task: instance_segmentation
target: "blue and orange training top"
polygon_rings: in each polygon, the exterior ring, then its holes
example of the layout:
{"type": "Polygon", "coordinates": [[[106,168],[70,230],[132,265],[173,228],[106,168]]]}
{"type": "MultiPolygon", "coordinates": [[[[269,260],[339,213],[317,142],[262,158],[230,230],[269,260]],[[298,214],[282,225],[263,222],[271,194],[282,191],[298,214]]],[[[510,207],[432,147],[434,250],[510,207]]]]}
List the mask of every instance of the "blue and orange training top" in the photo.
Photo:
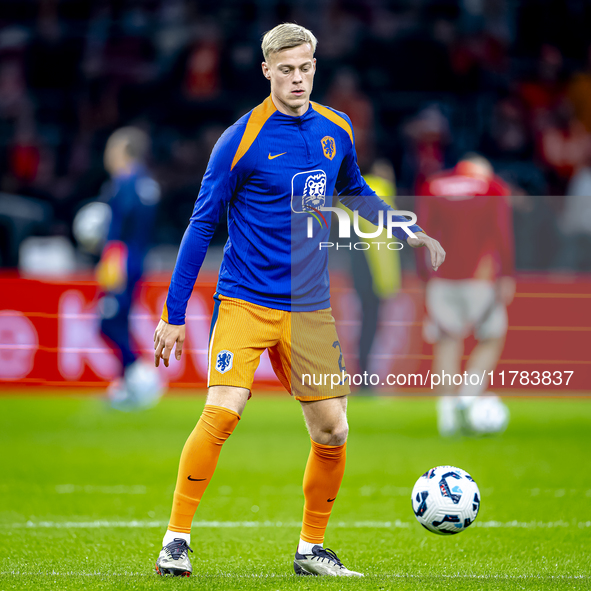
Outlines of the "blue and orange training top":
{"type": "MultiPolygon", "coordinates": [[[[316,223],[314,239],[307,238],[306,232],[309,210],[331,205],[335,188],[342,203],[373,223],[378,223],[379,210],[386,211],[392,209],[377,196],[362,178],[357,163],[351,122],[346,115],[315,103],[301,116],[289,116],[278,111],[269,96],[265,101],[240,119],[223,133],[212,152],[190,222],[181,244],[162,317],[171,324],[184,324],[186,307],[216,225],[227,211],[229,237],[226,243],[217,286],[217,293],[274,309],[298,311],[320,310],[330,306],[328,266],[328,250],[319,250],[319,241],[328,241],[330,230],[330,215],[325,215],[326,222],[320,231],[316,223]]],[[[399,239],[406,240],[406,235],[400,227],[393,231],[399,239]]],[[[409,226],[412,232],[420,231],[419,226],[409,226]]]]}

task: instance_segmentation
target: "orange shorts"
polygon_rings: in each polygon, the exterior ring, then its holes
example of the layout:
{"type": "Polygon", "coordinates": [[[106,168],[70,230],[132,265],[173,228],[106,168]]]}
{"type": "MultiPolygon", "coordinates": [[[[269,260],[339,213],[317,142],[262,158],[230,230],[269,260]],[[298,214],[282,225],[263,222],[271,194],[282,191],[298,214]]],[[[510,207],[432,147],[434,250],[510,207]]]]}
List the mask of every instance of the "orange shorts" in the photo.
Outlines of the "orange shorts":
{"type": "Polygon", "coordinates": [[[238,299],[214,294],[215,303],[211,326],[208,354],[208,387],[221,385],[245,388],[251,390],[255,372],[259,364],[261,354],[267,349],[274,372],[287,391],[298,400],[311,401],[343,396],[351,392],[346,380],[337,381],[333,376],[342,376],[346,370],[331,308],[309,312],[291,312],[269,308],[238,299]]]}

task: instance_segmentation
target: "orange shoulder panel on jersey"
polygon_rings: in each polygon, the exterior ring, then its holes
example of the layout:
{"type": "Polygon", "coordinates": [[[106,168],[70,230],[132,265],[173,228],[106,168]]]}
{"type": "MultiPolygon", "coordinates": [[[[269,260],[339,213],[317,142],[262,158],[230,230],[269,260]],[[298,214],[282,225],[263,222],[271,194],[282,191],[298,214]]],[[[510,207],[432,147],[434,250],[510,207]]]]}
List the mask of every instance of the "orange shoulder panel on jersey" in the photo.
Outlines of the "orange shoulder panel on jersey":
{"type": "Polygon", "coordinates": [[[348,134],[353,145],[353,133],[351,127],[347,121],[342,117],[326,107],[312,101],[312,103],[314,110],[334,123],[338,126],[345,130],[348,134]]]}
{"type": "Polygon", "coordinates": [[[238,162],[246,153],[253,143],[264,125],[269,118],[277,109],[274,105],[270,96],[258,106],[254,108],[248,121],[243,135],[231,165],[231,171],[238,162]]]}

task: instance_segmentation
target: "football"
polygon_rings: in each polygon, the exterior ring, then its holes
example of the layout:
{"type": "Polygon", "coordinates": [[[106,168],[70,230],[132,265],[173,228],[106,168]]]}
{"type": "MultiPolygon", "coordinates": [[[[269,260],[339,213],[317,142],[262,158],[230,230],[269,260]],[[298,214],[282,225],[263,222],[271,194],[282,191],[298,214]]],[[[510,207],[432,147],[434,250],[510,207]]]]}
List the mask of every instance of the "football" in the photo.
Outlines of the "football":
{"type": "Polygon", "coordinates": [[[412,492],[412,506],[414,514],[421,525],[431,532],[443,535],[456,534],[462,532],[473,523],[478,514],[480,506],[480,493],[477,485],[470,475],[462,469],[451,466],[439,466],[425,472],[417,481],[412,492]]]}
{"type": "Polygon", "coordinates": [[[487,395],[480,396],[469,406],[466,412],[466,426],[470,433],[474,435],[491,435],[501,433],[505,431],[508,425],[509,419],[509,410],[499,397],[491,393],[487,393],[487,395]]]}
{"type": "Polygon", "coordinates": [[[78,244],[91,254],[99,254],[101,249],[106,241],[112,214],[111,207],[107,204],[102,202],[94,201],[83,206],[77,213],[74,219],[72,230],[78,244]]]}
{"type": "Polygon", "coordinates": [[[127,368],[125,378],[114,381],[108,391],[108,397],[112,408],[123,411],[137,411],[153,407],[158,403],[165,391],[165,385],[159,372],[152,363],[140,358],[127,368]]]}

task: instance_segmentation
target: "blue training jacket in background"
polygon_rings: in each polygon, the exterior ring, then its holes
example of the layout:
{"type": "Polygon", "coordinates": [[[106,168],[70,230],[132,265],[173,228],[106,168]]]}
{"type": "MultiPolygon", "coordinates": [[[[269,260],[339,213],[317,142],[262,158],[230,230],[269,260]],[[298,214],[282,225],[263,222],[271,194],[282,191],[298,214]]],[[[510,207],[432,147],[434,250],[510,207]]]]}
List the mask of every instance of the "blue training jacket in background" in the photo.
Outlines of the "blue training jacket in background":
{"type": "Polygon", "coordinates": [[[120,241],[126,245],[128,254],[127,263],[127,275],[131,282],[138,279],[142,274],[144,258],[153,240],[157,206],[160,199],[160,188],[157,182],[152,179],[144,166],[136,164],[128,174],[121,174],[114,177],[112,185],[112,195],[109,201],[112,215],[107,241],[120,241]]]}

